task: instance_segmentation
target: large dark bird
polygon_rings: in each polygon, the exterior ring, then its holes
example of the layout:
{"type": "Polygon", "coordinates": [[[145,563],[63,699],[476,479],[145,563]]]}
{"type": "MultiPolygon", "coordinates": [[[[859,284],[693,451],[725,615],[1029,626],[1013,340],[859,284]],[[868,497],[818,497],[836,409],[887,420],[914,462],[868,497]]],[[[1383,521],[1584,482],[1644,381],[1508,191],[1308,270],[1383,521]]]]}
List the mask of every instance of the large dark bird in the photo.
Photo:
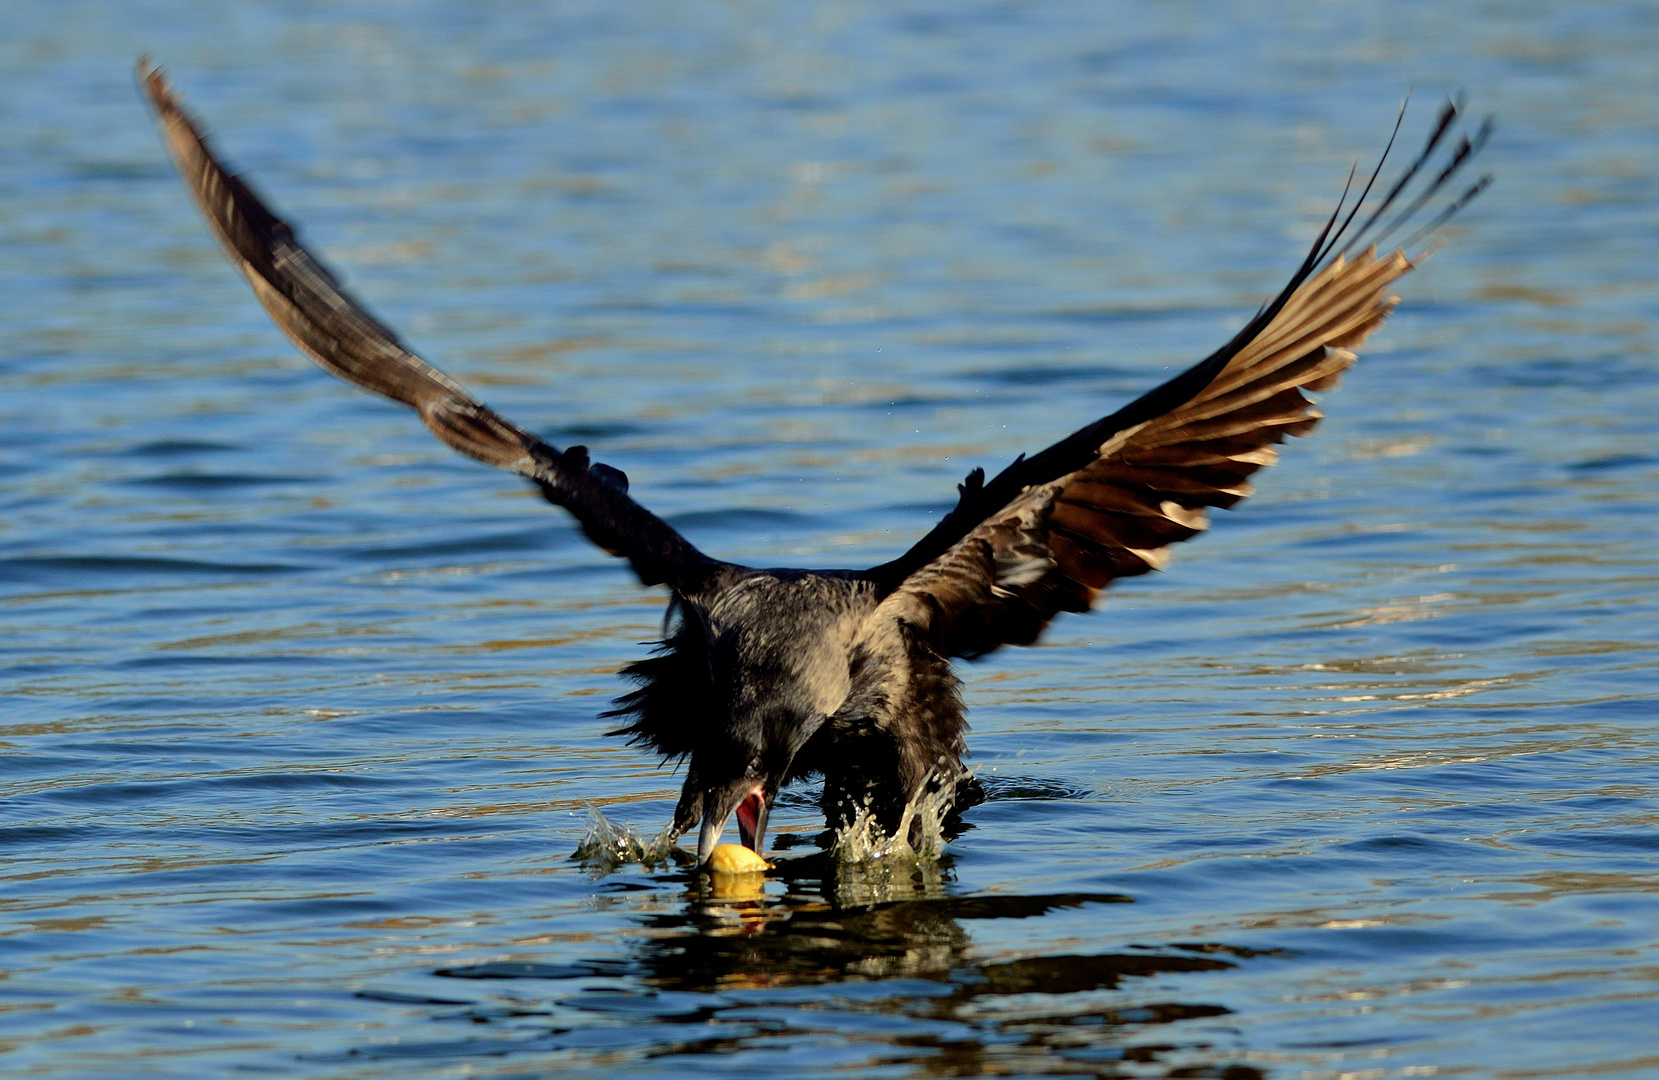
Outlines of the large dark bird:
{"type": "MultiPolygon", "coordinates": [[[[1303,391],[1329,390],[1395,304],[1389,285],[1414,266],[1401,248],[1379,258],[1375,246],[1429,202],[1472,157],[1491,128],[1450,140],[1459,109],[1445,105],[1423,150],[1350,232],[1383,163],[1343,218],[1347,191],[1289,283],[1217,352],[1137,400],[986,479],[978,468],[965,479],[955,508],[903,556],[866,570],[755,569],[711,558],[629,497],[627,477],[576,446],[560,451],[496,414],[415,354],[350,295],[244,181],[221,164],[158,70],[141,61],[140,75],[178,169],[222,245],[278,326],[306,353],[333,374],[413,408],[438,438],[468,456],[524,475],[606,551],[627,559],[644,585],[667,585],[672,631],[655,654],[622,670],[637,686],[612,713],[628,720],[617,733],[689,765],[671,831],[676,837],[699,825],[698,860],[704,863],[735,813],[744,845],[761,851],[770,806],[782,785],[813,774],[823,777],[822,807],[830,824],[844,824],[865,808],[894,835],[908,836],[918,806],[970,799],[974,784],[963,764],[965,713],[951,659],[1034,642],[1058,612],[1085,612],[1112,581],[1164,567],[1170,546],[1205,530],[1207,508],[1232,506],[1251,492],[1248,476],[1277,459],[1274,443],[1310,432],[1321,415],[1303,391]]],[[[1417,236],[1437,227],[1485,186],[1484,178],[1442,209],[1417,236]]]]}

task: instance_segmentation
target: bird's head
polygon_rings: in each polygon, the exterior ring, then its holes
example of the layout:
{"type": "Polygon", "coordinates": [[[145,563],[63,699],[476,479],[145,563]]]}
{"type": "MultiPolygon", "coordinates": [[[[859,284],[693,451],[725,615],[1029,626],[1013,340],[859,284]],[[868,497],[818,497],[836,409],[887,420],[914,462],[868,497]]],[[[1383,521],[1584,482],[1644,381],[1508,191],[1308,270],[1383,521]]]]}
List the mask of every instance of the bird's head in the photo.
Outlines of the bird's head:
{"type": "Polygon", "coordinates": [[[745,721],[735,718],[717,738],[693,751],[676,811],[674,829],[677,836],[698,828],[698,864],[704,866],[735,816],[741,844],[760,854],[763,850],[769,812],[781,786],[790,775],[797,754],[823,723],[823,718],[805,719],[781,709],[761,718],[745,721]]]}

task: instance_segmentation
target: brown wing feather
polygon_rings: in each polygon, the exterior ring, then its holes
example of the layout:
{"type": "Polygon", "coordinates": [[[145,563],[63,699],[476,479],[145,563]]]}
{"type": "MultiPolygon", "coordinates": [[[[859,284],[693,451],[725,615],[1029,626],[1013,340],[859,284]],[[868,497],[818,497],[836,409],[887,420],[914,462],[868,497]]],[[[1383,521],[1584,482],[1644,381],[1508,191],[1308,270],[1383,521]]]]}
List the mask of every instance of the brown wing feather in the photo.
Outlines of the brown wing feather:
{"type": "MultiPolygon", "coordinates": [[[[1381,286],[1404,272],[1400,254],[1380,261],[1373,254],[1376,245],[1429,203],[1479,151],[1494,128],[1489,117],[1475,133],[1446,144],[1460,114],[1457,105],[1446,103],[1422,150],[1350,232],[1381,174],[1405,115],[1404,105],[1383,155],[1351,206],[1345,193],[1288,282],[1232,339],[1208,357],[1115,412],[1082,427],[1029,458],[1023,455],[987,482],[981,469],[970,474],[955,508],[900,557],[862,572],[882,596],[889,594],[1030,493],[1090,467],[1135,436],[1135,465],[1197,466],[1198,461],[1178,453],[1148,459],[1147,450],[1176,446],[1203,458],[1203,464],[1241,475],[1272,459],[1267,442],[1309,431],[1319,417],[1299,392],[1332,388],[1353,356],[1339,351],[1362,340],[1386,315],[1393,301],[1372,302],[1381,286]],[[1436,172],[1430,167],[1443,152],[1450,159],[1436,172]],[[1389,212],[1403,196],[1408,204],[1385,221],[1389,212]],[[1351,264],[1345,257],[1358,248],[1363,254],[1351,264]],[[1260,437],[1263,428],[1277,433],[1271,440],[1260,437]]],[[[1490,185],[1487,175],[1449,202],[1406,246],[1445,223],[1490,185]]],[[[1207,478],[1168,481],[1186,495],[1194,485],[1217,488],[1219,506],[1247,495],[1248,484],[1207,478]]]]}
{"type": "Polygon", "coordinates": [[[447,445],[482,462],[519,473],[535,482],[548,500],[571,511],[589,537],[609,551],[628,558],[645,584],[667,583],[683,595],[693,595],[735,568],[704,556],[677,532],[626,496],[627,482],[621,471],[590,463],[585,448],[573,447],[562,453],[472,398],[458,383],[408,350],[393,331],[373,317],[298,240],[294,229],[270,210],[244,180],[221,164],[159,69],[140,61],[139,74],[177,168],[231,262],[242,272],[272,319],[301,349],[331,373],[381,395],[415,408],[428,428],[447,445]]]}
{"type": "Polygon", "coordinates": [[[911,574],[884,601],[875,618],[898,617],[925,633],[935,647],[950,655],[975,656],[1005,644],[1030,644],[1059,611],[1085,611],[1110,582],[1165,566],[1171,546],[1207,528],[1206,509],[1231,506],[1251,493],[1250,474],[1276,460],[1275,443],[1310,431],[1321,415],[1303,391],[1330,387],[1355,360],[1354,347],[1382,321],[1396,302],[1387,289],[1413,266],[1400,251],[1379,259],[1368,249],[1351,260],[1339,257],[1300,287],[1260,333],[1184,404],[1109,437],[1091,462],[1048,483],[1031,486],[939,557],[911,574]]]}

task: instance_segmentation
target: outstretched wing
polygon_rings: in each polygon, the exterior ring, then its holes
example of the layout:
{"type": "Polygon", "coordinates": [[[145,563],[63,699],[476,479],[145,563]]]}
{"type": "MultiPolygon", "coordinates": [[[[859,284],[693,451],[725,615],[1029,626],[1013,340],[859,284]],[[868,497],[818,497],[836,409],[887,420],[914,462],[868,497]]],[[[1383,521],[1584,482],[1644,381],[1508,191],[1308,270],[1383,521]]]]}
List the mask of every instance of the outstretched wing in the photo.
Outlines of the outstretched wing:
{"type": "Polygon", "coordinates": [[[334,375],[416,409],[428,428],[446,444],[477,460],[521,474],[535,482],[549,501],[570,511],[590,538],[613,554],[627,558],[644,584],[666,583],[683,595],[694,596],[733,568],[700,552],[674,530],[628,497],[626,476],[620,471],[591,461],[580,445],[561,452],[482,405],[453,380],[409,351],[398,338],[340,286],[332,274],[300,244],[292,227],[270,211],[244,180],[224,167],[159,70],[141,60],[139,74],[177,168],[231,261],[240,269],[274,322],[305,352],[334,375]]]}
{"type": "MultiPolygon", "coordinates": [[[[1278,458],[1273,444],[1310,431],[1322,415],[1303,391],[1330,390],[1355,359],[1354,350],[1396,304],[1389,285],[1414,266],[1401,250],[1378,258],[1374,246],[1426,204],[1470,159],[1490,133],[1490,121],[1450,150],[1446,163],[1379,229],[1375,228],[1432,160],[1458,116],[1455,106],[1446,106],[1424,150],[1341,248],[1337,247],[1379,175],[1375,173],[1339,228],[1340,203],[1290,283],[1234,339],[1213,355],[1117,412],[1076,432],[1030,459],[1022,457],[987,485],[978,469],[967,479],[957,508],[903,557],[865,572],[888,594],[876,616],[904,619],[944,655],[977,656],[1005,644],[1031,644],[1059,611],[1084,612],[1111,581],[1164,567],[1170,546],[1207,528],[1206,509],[1231,506],[1252,492],[1247,477],[1278,458]]],[[[1488,185],[1489,176],[1469,188],[1428,224],[1435,228],[1488,185]]]]}

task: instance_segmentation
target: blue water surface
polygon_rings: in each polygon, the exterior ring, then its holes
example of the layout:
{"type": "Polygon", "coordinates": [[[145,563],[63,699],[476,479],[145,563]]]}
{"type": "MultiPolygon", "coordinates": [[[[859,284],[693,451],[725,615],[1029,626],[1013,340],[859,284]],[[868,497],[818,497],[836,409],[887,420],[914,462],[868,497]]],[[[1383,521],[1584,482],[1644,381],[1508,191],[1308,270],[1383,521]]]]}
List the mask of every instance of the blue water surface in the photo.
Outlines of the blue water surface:
{"type": "Polygon", "coordinates": [[[1300,1078],[1659,1076],[1659,800],[1655,800],[1659,534],[1659,9],[1639,3],[856,3],[16,0],[0,42],[0,1067],[18,1077],[1034,1076],[1300,1078]],[[860,869],[818,856],[811,790],[786,797],[772,817],[783,860],[763,902],[721,903],[677,867],[597,869],[571,859],[594,807],[648,835],[668,820],[679,778],[604,732],[615,672],[659,632],[662,604],[516,479],[450,454],[410,414],[325,376],[283,340],[215,249],[166,159],[130,74],[141,51],[163,62],[229,154],[387,322],[509,417],[628,471],[638,497],[715,555],[754,563],[864,567],[899,553],[950,505],[963,472],[1039,448],[1218,346],[1290,273],[1356,160],[1373,161],[1410,86],[1412,142],[1448,93],[1501,120],[1485,163],[1499,179],[1401,288],[1402,306],[1325,408],[1330,418],[1164,573],[1120,584],[1101,611],[966,668],[973,760],[990,795],[936,866],[860,869]]]}

